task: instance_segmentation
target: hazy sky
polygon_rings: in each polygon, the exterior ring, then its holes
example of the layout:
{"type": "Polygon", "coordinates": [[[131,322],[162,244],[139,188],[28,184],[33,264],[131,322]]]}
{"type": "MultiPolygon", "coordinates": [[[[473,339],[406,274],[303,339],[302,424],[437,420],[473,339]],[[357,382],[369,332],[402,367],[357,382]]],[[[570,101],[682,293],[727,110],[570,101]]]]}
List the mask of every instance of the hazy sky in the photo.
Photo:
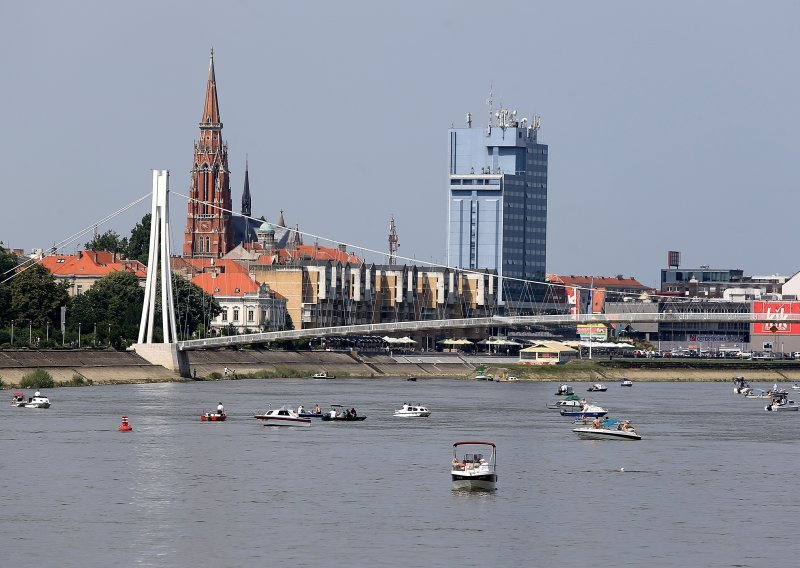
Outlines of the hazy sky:
{"type": "MultiPolygon", "coordinates": [[[[472,1],[242,2],[4,2],[0,40],[3,122],[0,150],[4,163],[0,240],[15,248],[47,247],[151,190],[151,168],[171,169],[171,189],[186,194],[206,82],[209,50],[213,45],[224,138],[228,141],[234,206],[239,209],[246,152],[249,156],[253,212],[275,221],[283,208],[287,223],[306,231],[385,251],[389,218],[395,214],[403,256],[445,261],[447,129],[471,111],[482,126],[490,84],[496,98],[523,116],[541,115],[540,141],[550,145],[547,272],[631,276],[655,285],[669,249],[683,252],[683,265],[744,269],[748,274],[795,273],[800,267],[796,245],[798,200],[797,138],[791,133],[800,113],[797,65],[799,8],[797,2],[501,2],[472,1]]],[[[179,250],[185,221],[186,199],[172,198],[173,241],[179,250]]],[[[108,226],[125,235],[149,207],[149,203],[108,226]]]]}

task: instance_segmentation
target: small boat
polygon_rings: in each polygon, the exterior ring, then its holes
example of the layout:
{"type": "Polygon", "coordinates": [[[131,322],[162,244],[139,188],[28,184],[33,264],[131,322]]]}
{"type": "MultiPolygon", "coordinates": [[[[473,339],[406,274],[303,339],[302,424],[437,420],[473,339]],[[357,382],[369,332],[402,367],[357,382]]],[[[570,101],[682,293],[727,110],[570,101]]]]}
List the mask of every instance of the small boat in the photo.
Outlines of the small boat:
{"type": "Polygon", "coordinates": [[[519,378],[513,375],[510,375],[501,381],[504,382],[519,382],[520,380],[519,378]]]}
{"type": "Polygon", "coordinates": [[[486,381],[493,381],[493,378],[483,372],[478,372],[474,378],[475,380],[486,381]]]}
{"type": "Polygon", "coordinates": [[[750,388],[744,394],[744,398],[765,399],[772,399],[772,392],[764,389],[756,388],[757,389],[750,388]]]}
{"type": "Polygon", "coordinates": [[[430,416],[431,412],[427,407],[417,404],[418,405],[413,405],[405,403],[401,409],[395,411],[394,414],[395,417],[426,417],[430,416]]]}
{"type": "Polygon", "coordinates": [[[453,460],[451,464],[451,477],[454,490],[482,490],[487,491],[495,490],[497,481],[496,466],[496,446],[493,442],[470,441],[462,441],[453,444],[453,460]],[[462,446],[476,446],[486,451],[490,449],[489,460],[485,459],[482,453],[471,452],[459,454],[459,450],[463,450],[462,446]]]}
{"type": "Polygon", "coordinates": [[[620,381],[620,386],[625,387],[631,387],[633,386],[633,382],[629,379],[625,378],[621,378],[620,381]]]}
{"type": "Polygon", "coordinates": [[[773,398],[771,403],[765,406],[765,411],[799,411],[800,406],[792,400],[788,400],[788,393],[782,392],[777,392],[773,394],[773,398]]]}
{"type": "Polygon", "coordinates": [[[329,375],[326,371],[322,371],[317,373],[316,373],[311,377],[314,379],[326,380],[327,379],[333,379],[337,378],[333,375],[329,375]]]}
{"type": "Polygon", "coordinates": [[[742,376],[737,376],[733,378],[734,386],[733,392],[736,394],[745,394],[751,390],[749,382],[742,376]]]}
{"type": "Polygon", "coordinates": [[[223,412],[215,411],[217,412],[204,412],[201,416],[201,421],[216,422],[221,421],[225,421],[227,415],[223,412]]]}
{"type": "Polygon", "coordinates": [[[354,408],[350,410],[346,410],[342,405],[332,405],[332,409],[328,412],[322,414],[321,419],[324,421],[362,421],[366,419],[366,415],[358,415],[354,408]]]}
{"type": "Polygon", "coordinates": [[[605,392],[607,391],[607,387],[599,383],[593,385],[587,389],[587,392],[605,392]]]}
{"type": "Polygon", "coordinates": [[[311,426],[311,419],[301,417],[294,411],[284,406],[279,409],[273,409],[268,411],[261,415],[254,415],[254,418],[264,421],[266,426],[311,426]]]}
{"type": "Polygon", "coordinates": [[[794,383],[791,388],[794,390],[800,390],[800,383],[794,383]]]}
{"type": "Polygon", "coordinates": [[[21,408],[43,408],[45,409],[50,408],[51,404],[48,398],[42,395],[37,390],[33,397],[28,397],[26,401],[24,393],[18,392],[13,393],[12,398],[11,405],[21,408]]]}
{"type": "Polygon", "coordinates": [[[568,396],[574,394],[573,387],[566,384],[561,384],[558,388],[555,394],[558,396],[568,396]]]}
{"type": "Polygon", "coordinates": [[[598,405],[586,404],[578,408],[563,408],[559,411],[562,416],[583,417],[601,417],[606,415],[608,411],[598,405]]]}
{"type": "Polygon", "coordinates": [[[570,395],[562,399],[561,399],[547,405],[547,408],[552,409],[558,410],[564,408],[570,408],[574,407],[578,408],[586,404],[586,400],[581,398],[576,395],[570,395]]]}
{"type": "Polygon", "coordinates": [[[626,440],[641,440],[641,436],[636,431],[634,427],[630,425],[629,421],[622,421],[618,419],[609,419],[600,421],[599,427],[591,426],[578,427],[572,430],[581,438],[584,439],[599,440],[603,439],[626,440]]]}
{"type": "Polygon", "coordinates": [[[412,376],[410,377],[408,377],[407,380],[408,381],[416,382],[417,380],[417,378],[412,376]]]}

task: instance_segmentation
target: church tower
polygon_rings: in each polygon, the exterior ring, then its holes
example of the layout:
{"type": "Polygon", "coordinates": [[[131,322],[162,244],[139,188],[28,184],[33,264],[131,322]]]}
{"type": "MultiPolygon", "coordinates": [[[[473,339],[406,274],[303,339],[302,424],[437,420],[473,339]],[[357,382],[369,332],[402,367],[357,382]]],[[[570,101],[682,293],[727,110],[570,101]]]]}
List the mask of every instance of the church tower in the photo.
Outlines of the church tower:
{"type": "Polygon", "coordinates": [[[213,53],[212,49],[210,58],[208,79],[203,114],[199,123],[200,139],[194,143],[194,160],[191,172],[190,198],[183,250],[184,257],[221,257],[233,248],[233,229],[231,217],[232,204],[229,180],[227,145],[222,140],[221,132],[223,127],[220,117],[216,86],[213,53]]]}

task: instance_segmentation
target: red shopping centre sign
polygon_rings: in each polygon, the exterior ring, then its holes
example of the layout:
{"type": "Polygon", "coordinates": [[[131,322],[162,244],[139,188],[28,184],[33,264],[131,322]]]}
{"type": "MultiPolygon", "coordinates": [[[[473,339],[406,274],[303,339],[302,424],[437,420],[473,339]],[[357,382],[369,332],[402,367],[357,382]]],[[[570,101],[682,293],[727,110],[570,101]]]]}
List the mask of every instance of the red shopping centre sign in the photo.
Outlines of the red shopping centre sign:
{"type": "Polygon", "coordinates": [[[800,334],[800,323],[795,323],[787,321],[789,315],[800,315],[800,302],[767,302],[759,301],[753,303],[753,314],[766,314],[768,321],[762,322],[754,323],[752,327],[752,333],[757,334],[765,334],[796,335],[800,334]]]}

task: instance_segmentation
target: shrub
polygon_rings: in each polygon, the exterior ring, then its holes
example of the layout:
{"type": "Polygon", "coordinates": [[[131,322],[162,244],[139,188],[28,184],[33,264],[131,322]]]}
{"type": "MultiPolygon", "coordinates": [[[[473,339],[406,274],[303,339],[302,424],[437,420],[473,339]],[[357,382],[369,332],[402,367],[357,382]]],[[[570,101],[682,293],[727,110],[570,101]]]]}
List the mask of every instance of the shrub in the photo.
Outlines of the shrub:
{"type": "Polygon", "coordinates": [[[76,387],[85,386],[89,386],[93,384],[93,381],[85,378],[85,377],[78,373],[74,373],[71,380],[66,385],[76,387]]]}
{"type": "Polygon", "coordinates": [[[20,388],[27,389],[31,389],[54,388],[55,383],[51,375],[45,370],[37,368],[33,371],[24,375],[20,382],[20,388]]]}
{"type": "Polygon", "coordinates": [[[211,372],[209,375],[209,380],[221,380],[222,378],[222,374],[218,372],[214,371],[216,372],[211,372]]]}

